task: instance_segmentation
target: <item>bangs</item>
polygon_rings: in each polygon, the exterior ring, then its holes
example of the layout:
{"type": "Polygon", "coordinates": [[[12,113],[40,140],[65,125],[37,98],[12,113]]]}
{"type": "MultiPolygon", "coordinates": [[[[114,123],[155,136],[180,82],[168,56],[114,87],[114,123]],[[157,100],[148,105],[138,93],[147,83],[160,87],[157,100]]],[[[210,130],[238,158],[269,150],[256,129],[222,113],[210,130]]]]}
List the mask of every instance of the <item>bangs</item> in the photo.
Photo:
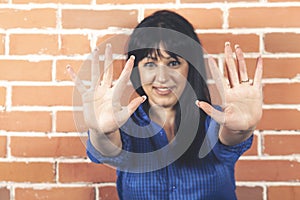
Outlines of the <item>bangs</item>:
{"type": "Polygon", "coordinates": [[[145,50],[145,55],[147,55],[140,59],[144,59],[145,57],[150,58],[156,60],[158,60],[158,58],[169,58],[169,57],[173,58],[177,61],[178,61],[178,57],[182,57],[177,54],[166,50],[165,49],[162,45],[161,47],[163,48],[154,48],[145,50]],[[164,53],[161,52],[164,51],[164,53]],[[166,54],[168,55],[165,55],[166,54]]]}
{"type": "Polygon", "coordinates": [[[182,34],[175,33],[170,31],[166,31],[166,30],[162,28],[158,28],[149,30],[144,28],[136,30],[131,37],[131,41],[128,47],[128,55],[135,55],[136,59],[135,60],[137,63],[146,57],[150,57],[155,58],[164,57],[161,52],[164,51],[171,57],[177,60],[179,56],[180,57],[188,61],[192,53],[191,50],[191,39],[186,37],[182,37],[182,34]]]}

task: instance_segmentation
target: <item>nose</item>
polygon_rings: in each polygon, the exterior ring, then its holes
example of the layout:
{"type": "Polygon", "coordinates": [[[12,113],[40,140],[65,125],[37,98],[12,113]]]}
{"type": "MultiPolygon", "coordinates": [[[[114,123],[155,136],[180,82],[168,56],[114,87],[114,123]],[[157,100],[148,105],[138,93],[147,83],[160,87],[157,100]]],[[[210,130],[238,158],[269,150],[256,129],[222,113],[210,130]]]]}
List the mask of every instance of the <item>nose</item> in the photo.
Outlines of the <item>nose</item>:
{"type": "Polygon", "coordinates": [[[168,79],[169,78],[168,71],[167,67],[163,65],[159,65],[157,68],[156,78],[158,82],[163,83],[165,83],[168,79]]]}

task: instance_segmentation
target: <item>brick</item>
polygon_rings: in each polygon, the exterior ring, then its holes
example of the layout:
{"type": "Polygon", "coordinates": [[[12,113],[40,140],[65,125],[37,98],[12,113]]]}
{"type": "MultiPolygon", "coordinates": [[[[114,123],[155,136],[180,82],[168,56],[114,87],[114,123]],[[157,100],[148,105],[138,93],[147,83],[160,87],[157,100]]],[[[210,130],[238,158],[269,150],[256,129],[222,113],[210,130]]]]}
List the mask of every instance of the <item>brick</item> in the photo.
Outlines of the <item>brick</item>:
{"type": "Polygon", "coordinates": [[[182,0],[179,2],[184,3],[208,3],[219,2],[223,2],[223,0],[182,0]]]}
{"type": "Polygon", "coordinates": [[[0,63],[0,80],[15,81],[51,81],[52,65],[52,61],[41,61],[33,62],[25,60],[1,60],[0,63]]]}
{"type": "MultiPolygon", "coordinates": [[[[209,3],[220,2],[224,2],[224,0],[182,0],[179,2],[184,3],[209,3]]],[[[227,0],[227,2],[238,2],[243,0],[227,0]]],[[[253,2],[257,1],[256,2],[260,0],[247,0],[247,2],[251,2],[255,1],[253,2]]]]}
{"type": "Polygon", "coordinates": [[[263,110],[263,115],[261,120],[257,127],[258,130],[299,130],[300,128],[299,120],[297,119],[300,119],[300,111],[299,111],[295,109],[270,109],[266,110],[263,110]],[[282,120],[284,119],[289,119],[287,120],[282,120]]]}
{"type": "MultiPolygon", "coordinates": [[[[58,60],[56,64],[56,80],[59,81],[69,81],[71,80],[69,76],[66,71],[66,67],[67,65],[71,65],[74,70],[79,76],[81,80],[86,80],[90,81],[91,79],[91,65],[90,61],[86,60],[87,61],[64,60],[58,60]]],[[[114,72],[113,79],[116,80],[118,79],[121,73],[126,62],[125,60],[114,60],[113,62],[114,72]]],[[[102,68],[104,64],[103,61],[99,61],[100,65],[102,68]]],[[[103,72],[100,72],[102,76],[103,72]]]]}
{"type": "Polygon", "coordinates": [[[0,35],[0,55],[4,55],[5,51],[5,35],[1,34],[0,35]]]}
{"type": "Polygon", "coordinates": [[[4,106],[5,105],[6,93],[6,88],[4,87],[0,87],[0,106],[4,106]]]}
{"type": "Polygon", "coordinates": [[[98,183],[111,182],[115,182],[116,180],[116,174],[114,169],[106,165],[91,163],[60,163],[59,166],[59,181],[63,183],[70,182],[89,182],[98,183]]]}
{"type": "Polygon", "coordinates": [[[61,53],[64,55],[70,55],[85,54],[89,53],[91,51],[90,46],[90,42],[87,35],[62,35],[61,38],[62,42],[61,53]]]}
{"type": "Polygon", "coordinates": [[[99,198],[102,200],[117,200],[119,199],[118,196],[117,190],[115,186],[107,186],[103,187],[100,187],[99,190],[100,190],[99,194],[99,198]]]}
{"type": "Polygon", "coordinates": [[[16,86],[12,87],[12,105],[15,106],[26,106],[24,105],[31,106],[56,106],[61,105],[70,106],[72,105],[72,101],[73,87],[67,86],[16,86]]]}
{"type": "Polygon", "coordinates": [[[270,8],[262,7],[252,7],[254,8],[248,7],[250,8],[233,8],[229,9],[229,28],[254,28],[277,27],[299,27],[300,23],[298,19],[300,18],[300,7],[274,7],[270,8]]]}
{"type": "Polygon", "coordinates": [[[143,4],[150,3],[152,4],[157,3],[174,3],[177,1],[175,0],[96,0],[97,4],[143,4]]]}
{"type": "Polygon", "coordinates": [[[268,0],[268,2],[299,2],[299,0],[268,0]]]}
{"type": "Polygon", "coordinates": [[[33,131],[50,132],[51,130],[51,114],[48,112],[33,112],[35,111],[30,112],[14,111],[12,112],[0,112],[0,124],[1,130],[12,131],[33,131]]]}
{"type": "Polygon", "coordinates": [[[56,131],[61,132],[85,132],[88,130],[84,122],[83,113],[78,111],[79,112],[63,111],[59,111],[58,113],[57,111],[56,124],[56,131]]]}
{"type": "Polygon", "coordinates": [[[239,186],[238,185],[236,189],[237,199],[246,200],[263,200],[263,188],[261,187],[256,186],[256,187],[239,186]]]}
{"type": "Polygon", "coordinates": [[[95,193],[93,188],[87,187],[69,187],[65,188],[49,188],[41,189],[21,188],[16,188],[15,191],[15,200],[40,200],[44,199],[63,200],[84,200],[94,200],[95,198],[95,193]]]}
{"type": "Polygon", "coordinates": [[[56,157],[54,158],[61,157],[86,157],[85,142],[85,138],[77,137],[19,137],[11,137],[10,148],[11,146],[11,152],[12,156],[19,157],[56,157]]]}
{"type": "Polygon", "coordinates": [[[55,28],[56,26],[56,9],[50,9],[46,8],[48,9],[33,9],[29,10],[7,9],[0,9],[0,27],[4,29],[17,28],[55,28]]]}
{"type": "Polygon", "coordinates": [[[41,4],[45,3],[49,3],[66,4],[89,4],[92,2],[89,0],[13,0],[11,1],[15,4],[21,4],[36,3],[41,4]]]}
{"type": "Polygon", "coordinates": [[[267,52],[276,53],[280,52],[299,53],[300,51],[300,46],[294,44],[299,44],[300,42],[300,34],[292,33],[269,33],[271,34],[266,34],[265,37],[264,42],[265,40],[265,49],[267,52]]]}
{"type": "Polygon", "coordinates": [[[300,148],[299,143],[300,139],[300,135],[292,135],[284,134],[284,132],[283,131],[282,135],[265,135],[264,138],[264,144],[263,153],[267,155],[287,155],[300,154],[300,148]]]}
{"type": "Polygon", "coordinates": [[[7,138],[4,136],[0,136],[0,157],[5,157],[7,153],[7,138]]]}
{"type": "Polygon", "coordinates": [[[138,14],[137,10],[105,10],[101,11],[89,10],[68,10],[64,9],[66,10],[62,10],[62,24],[63,28],[68,29],[72,28],[79,29],[77,28],[100,29],[104,29],[110,27],[115,27],[132,28],[136,26],[137,22],[137,14],[138,14]]]}
{"type": "Polygon", "coordinates": [[[264,78],[294,78],[298,76],[299,76],[300,68],[300,64],[299,66],[300,60],[299,58],[277,58],[279,59],[273,58],[263,58],[264,72],[264,78]]]}
{"type": "Polygon", "coordinates": [[[257,135],[254,135],[253,142],[251,148],[246,151],[243,155],[243,156],[247,156],[258,155],[257,149],[258,147],[258,139],[257,135]]]}
{"type": "Polygon", "coordinates": [[[298,186],[270,186],[267,188],[267,192],[268,200],[280,200],[285,199],[292,200],[296,200],[300,199],[300,187],[298,186]]]}
{"type": "Polygon", "coordinates": [[[77,60],[57,60],[56,65],[56,81],[71,81],[71,79],[69,75],[66,70],[66,66],[68,65],[72,66],[72,67],[77,74],[79,71],[79,75],[80,79],[85,80],[90,80],[91,76],[90,71],[90,61],[86,60],[85,61],[77,60]]]}
{"type": "Polygon", "coordinates": [[[10,36],[10,44],[9,46],[10,50],[9,54],[14,55],[38,54],[58,55],[58,37],[57,35],[37,34],[13,34],[11,35],[10,36]]]}
{"type": "Polygon", "coordinates": [[[298,181],[300,178],[299,169],[300,171],[300,163],[296,161],[278,160],[239,160],[236,165],[236,170],[235,172],[237,181],[298,181]]]}
{"type": "MultiPolygon", "coordinates": [[[[298,78],[300,70],[300,59],[298,58],[263,58],[263,78],[290,78],[288,79],[298,78]]],[[[253,58],[245,58],[246,62],[248,74],[249,78],[253,79],[255,74],[256,66],[257,59],[253,58]]]]}
{"type": "Polygon", "coordinates": [[[104,35],[98,38],[97,43],[96,42],[100,54],[104,54],[106,44],[109,43],[112,45],[112,52],[115,54],[127,54],[127,44],[129,40],[129,35],[123,34],[106,34],[108,35],[104,35]]]}
{"type": "Polygon", "coordinates": [[[4,181],[19,182],[28,182],[35,183],[54,182],[55,174],[54,166],[52,163],[32,162],[1,162],[0,165],[0,180],[4,181]]]}
{"type": "Polygon", "coordinates": [[[300,101],[300,85],[299,83],[295,83],[279,84],[281,83],[275,84],[265,84],[263,88],[264,98],[264,103],[267,104],[298,104],[300,101]]]}
{"type": "Polygon", "coordinates": [[[232,45],[232,48],[235,44],[239,44],[243,51],[246,52],[258,52],[259,50],[259,36],[254,34],[243,34],[239,35],[229,34],[198,34],[198,36],[206,53],[211,54],[217,54],[224,53],[224,46],[225,42],[230,41],[232,45]]]}
{"type": "MultiPolygon", "coordinates": [[[[192,8],[184,8],[180,9],[169,9],[176,12],[184,17],[193,25],[195,29],[205,29],[218,28],[222,28],[223,20],[223,12],[219,9],[212,9],[192,8]]],[[[151,9],[146,9],[145,12],[145,17],[150,15],[157,10],[151,9]]]]}
{"type": "MultiPolygon", "coordinates": [[[[243,2],[243,0],[227,0],[227,2],[243,2]]],[[[247,0],[247,2],[258,2],[261,0],[247,0]]]]}
{"type": "Polygon", "coordinates": [[[0,188],[0,199],[3,200],[10,200],[10,191],[6,188],[0,188]]]}

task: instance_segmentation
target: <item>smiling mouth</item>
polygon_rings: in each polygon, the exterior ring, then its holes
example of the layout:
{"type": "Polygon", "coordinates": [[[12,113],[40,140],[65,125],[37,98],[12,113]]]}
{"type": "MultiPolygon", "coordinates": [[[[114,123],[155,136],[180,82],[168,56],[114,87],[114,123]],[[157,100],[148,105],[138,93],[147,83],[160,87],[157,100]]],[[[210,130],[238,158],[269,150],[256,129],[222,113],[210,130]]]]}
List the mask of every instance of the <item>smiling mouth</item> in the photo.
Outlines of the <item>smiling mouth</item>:
{"type": "Polygon", "coordinates": [[[172,89],[174,88],[170,87],[153,87],[154,90],[157,94],[162,95],[168,95],[168,94],[172,93],[172,89]]]}

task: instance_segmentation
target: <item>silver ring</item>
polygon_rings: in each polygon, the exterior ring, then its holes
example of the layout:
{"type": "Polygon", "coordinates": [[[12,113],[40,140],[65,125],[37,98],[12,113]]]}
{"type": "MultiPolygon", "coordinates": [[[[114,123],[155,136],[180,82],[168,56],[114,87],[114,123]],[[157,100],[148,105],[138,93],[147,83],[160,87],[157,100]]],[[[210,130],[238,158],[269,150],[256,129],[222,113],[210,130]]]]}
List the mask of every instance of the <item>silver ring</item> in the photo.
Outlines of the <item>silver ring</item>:
{"type": "Polygon", "coordinates": [[[251,80],[248,79],[244,81],[242,80],[241,79],[240,83],[247,83],[251,80]]]}

